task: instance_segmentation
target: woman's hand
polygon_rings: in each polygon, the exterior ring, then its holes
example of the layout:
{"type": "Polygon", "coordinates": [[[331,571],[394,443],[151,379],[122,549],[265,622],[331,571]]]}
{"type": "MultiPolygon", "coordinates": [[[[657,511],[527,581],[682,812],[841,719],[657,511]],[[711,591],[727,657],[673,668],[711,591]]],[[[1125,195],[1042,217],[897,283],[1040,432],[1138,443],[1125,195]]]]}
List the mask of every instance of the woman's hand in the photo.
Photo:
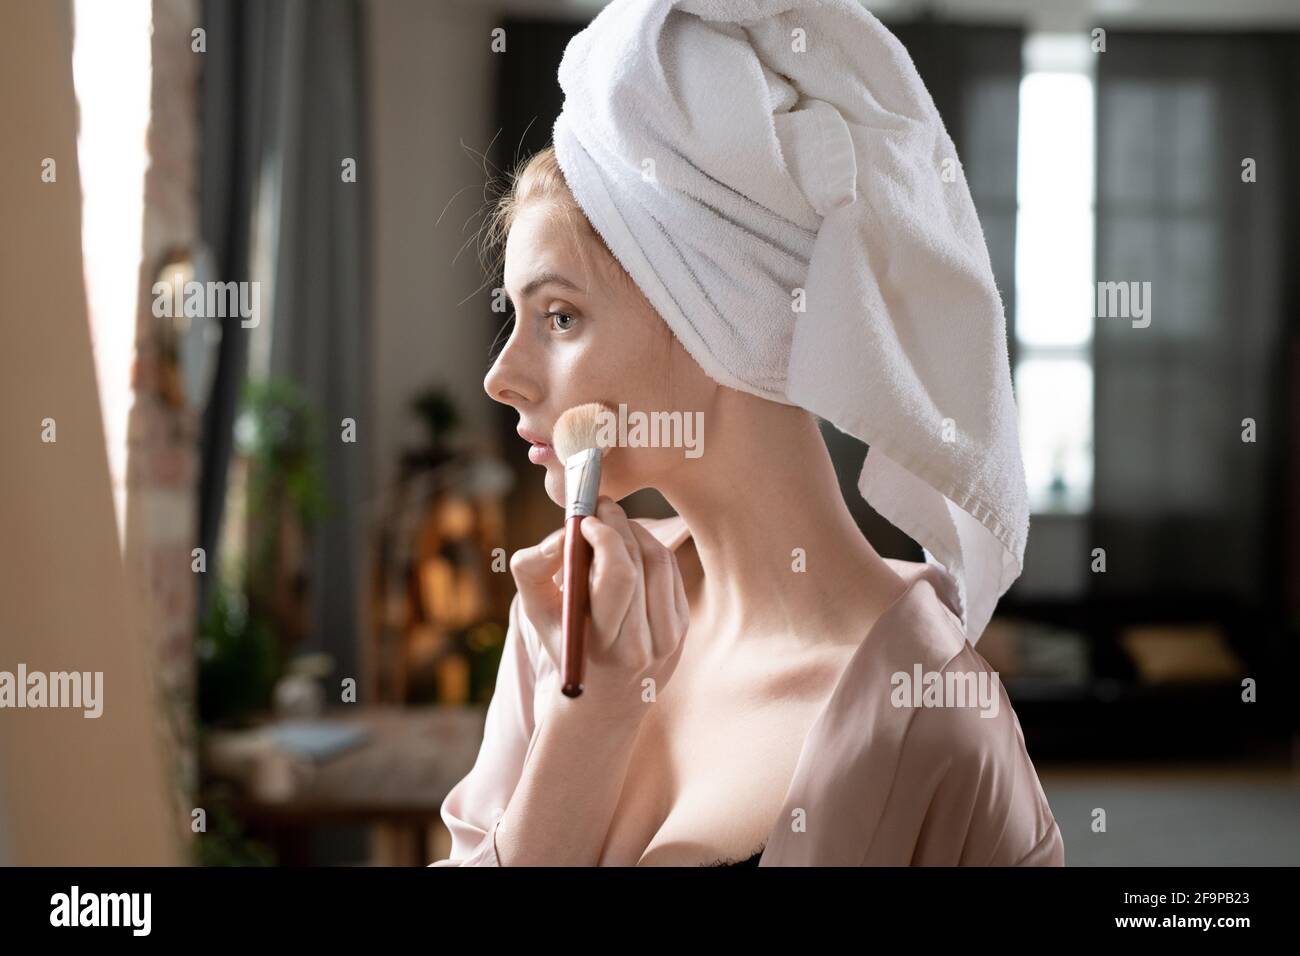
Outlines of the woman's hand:
{"type": "MultiPolygon", "coordinates": [[[[623,509],[608,496],[598,498],[596,514],[581,521],[580,531],[593,548],[590,587],[590,622],[586,643],[586,671],[583,694],[597,710],[618,715],[643,714],[644,680],[652,680],[655,695],[662,691],[678,664],[690,616],[676,556],[638,523],[628,519],[623,509]]],[[[537,632],[558,671],[563,657],[560,580],[563,568],[564,527],[559,529],[536,546],[515,553],[510,566],[519,592],[522,613],[537,632]]]]}

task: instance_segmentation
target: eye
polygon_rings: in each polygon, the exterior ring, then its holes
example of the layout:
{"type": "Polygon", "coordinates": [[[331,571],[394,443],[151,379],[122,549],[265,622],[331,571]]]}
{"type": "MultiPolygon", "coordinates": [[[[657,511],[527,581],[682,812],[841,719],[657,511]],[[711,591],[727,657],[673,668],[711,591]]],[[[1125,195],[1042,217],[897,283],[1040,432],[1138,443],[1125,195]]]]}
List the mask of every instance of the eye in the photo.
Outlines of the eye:
{"type": "Polygon", "coordinates": [[[563,332],[568,331],[576,324],[576,318],[568,314],[559,312],[549,312],[544,315],[551,319],[551,328],[555,331],[563,332]]]}

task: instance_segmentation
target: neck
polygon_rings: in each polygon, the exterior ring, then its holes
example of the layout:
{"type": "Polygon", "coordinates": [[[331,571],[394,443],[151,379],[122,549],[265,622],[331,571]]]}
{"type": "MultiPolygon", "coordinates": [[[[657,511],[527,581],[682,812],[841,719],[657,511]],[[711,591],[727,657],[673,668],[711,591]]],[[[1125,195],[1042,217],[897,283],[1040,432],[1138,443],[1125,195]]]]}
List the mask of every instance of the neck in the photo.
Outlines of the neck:
{"type": "Polygon", "coordinates": [[[708,455],[683,467],[659,489],[689,527],[704,574],[702,589],[691,614],[711,627],[735,633],[772,633],[795,634],[818,631],[813,622],[832,629],[857,627],[865,615],[877,614],[901,591],[901,581],[864,537],[845,504],[830,457],[813,415],[801,409],[732,392],[732,399],[714,412],[714,421],[723,420],[711,431],[708,455]]]}

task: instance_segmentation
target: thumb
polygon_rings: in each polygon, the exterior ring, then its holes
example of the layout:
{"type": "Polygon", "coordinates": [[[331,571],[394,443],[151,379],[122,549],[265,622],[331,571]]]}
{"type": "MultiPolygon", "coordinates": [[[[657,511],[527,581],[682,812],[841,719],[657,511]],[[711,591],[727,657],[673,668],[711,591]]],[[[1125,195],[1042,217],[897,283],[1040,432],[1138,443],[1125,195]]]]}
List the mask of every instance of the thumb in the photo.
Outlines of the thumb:
{"type": "Polygon", "coordinates": [[[557,573],[562,569],[564,530],[562,526],[535,546],[517,551],[511,558],[510,567],[519,595],[522,609],[535,626],[544,629],[559,619],[561,600],[560,591],[556,581],[557,573]]]}

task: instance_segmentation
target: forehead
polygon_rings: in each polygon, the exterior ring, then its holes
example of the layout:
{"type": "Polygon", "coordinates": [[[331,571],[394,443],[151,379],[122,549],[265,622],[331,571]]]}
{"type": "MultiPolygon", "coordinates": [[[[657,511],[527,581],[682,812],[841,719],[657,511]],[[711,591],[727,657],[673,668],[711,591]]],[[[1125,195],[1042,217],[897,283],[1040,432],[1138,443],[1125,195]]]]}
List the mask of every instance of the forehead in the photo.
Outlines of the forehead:
{"type": "Polygon", "coordinates": [[[511,226],[505,248],[504,279],[507,290],[518,294],[532,278],[543,273],[557,274],[566,278],[580,289],[585,289],[604,280],[600,247],[587,234],[581,221],[572,221],[551,206],[531,204],[519,212],[511,226]]]}

